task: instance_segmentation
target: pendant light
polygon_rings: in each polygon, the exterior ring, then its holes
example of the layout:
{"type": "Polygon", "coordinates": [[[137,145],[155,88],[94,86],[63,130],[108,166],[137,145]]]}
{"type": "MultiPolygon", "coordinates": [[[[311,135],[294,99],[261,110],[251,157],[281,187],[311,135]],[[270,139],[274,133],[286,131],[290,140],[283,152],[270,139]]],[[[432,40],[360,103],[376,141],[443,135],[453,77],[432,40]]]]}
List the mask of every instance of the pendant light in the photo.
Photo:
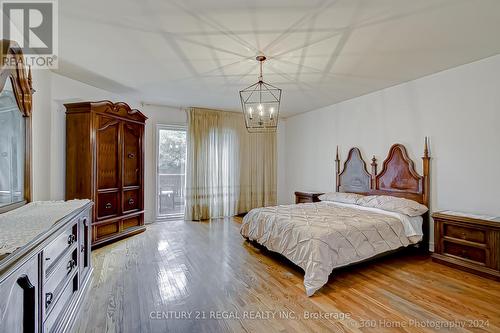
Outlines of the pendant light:
{"type": "Polygon", "coordinates": [[[270,84],[263,81],[263,76],[262,72],[263,64],[266,59],[264,55],[260,55],[255,58],[259,62],[260,68],[260,73],[258,82],[244,89],[239,92],[241,101],[242,109],[244,114],[246,127],[249,132],[273,132],[277,130],[279,112],[282,90],[270,84]]]}

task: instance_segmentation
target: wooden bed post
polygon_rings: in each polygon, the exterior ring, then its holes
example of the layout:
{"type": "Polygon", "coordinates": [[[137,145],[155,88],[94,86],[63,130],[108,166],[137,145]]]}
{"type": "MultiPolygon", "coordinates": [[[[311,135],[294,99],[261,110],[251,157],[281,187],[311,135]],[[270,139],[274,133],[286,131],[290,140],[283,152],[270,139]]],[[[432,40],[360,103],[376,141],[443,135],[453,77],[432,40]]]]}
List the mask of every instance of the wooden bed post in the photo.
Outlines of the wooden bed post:
{"type": "Polygon", "coordinates": [[[339,192],[339,187],[340,187],[339,183],[340,179],[340,164],[339,153],[339,149],[338,144],[336,150],[335,168],[336,178],[336,182],[335,186],[336,192],[339,192]]]}
{"type": "Polygon", "coordinates": [[[423,173],[424,179],[423,200],[423,204],[429,207],[430,199],[429,197],[430,193],[430,180],[429,176],[430,158],[428,147],[428,137],[425,137],[424,152],[424,156],[422,157],[423,161],[423,173]]]}
{"type": "Polygon", "coordinates": [[[425,137],[424,150],[424,156],[422,157],[423,163],[423,185],[422,198],[423,204],[429,208],[429,210],[423,217],[423,238],[421,244],[421,250],[426,254],[429,250],[429,244],[430,222],[430,179],[429,174],[430,162],[430,158],[428,146],[428,137],[425,137]]]}
{"type": "Polygon", "coordinates": [[[376,180],[377,170],[377,162],[375,155],[373,155],[371,166],[371,188],[372,190],[375,189],[376,183],[375,185],[376,180]]]}

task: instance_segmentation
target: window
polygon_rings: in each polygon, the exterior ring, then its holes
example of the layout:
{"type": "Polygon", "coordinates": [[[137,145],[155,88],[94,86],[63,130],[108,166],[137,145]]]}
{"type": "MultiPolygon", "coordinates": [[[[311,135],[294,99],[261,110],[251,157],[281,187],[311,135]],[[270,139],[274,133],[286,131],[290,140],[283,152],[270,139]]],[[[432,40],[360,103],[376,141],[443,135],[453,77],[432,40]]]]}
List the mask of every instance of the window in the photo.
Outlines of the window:
{"type": "Polygon", "coordinates": [[[174,218],[184,216],[185,198],[185,191],[186,149],[186,126],[175,126],[159,125],[157,128],[157,166],[157,218],[174,218]]]}

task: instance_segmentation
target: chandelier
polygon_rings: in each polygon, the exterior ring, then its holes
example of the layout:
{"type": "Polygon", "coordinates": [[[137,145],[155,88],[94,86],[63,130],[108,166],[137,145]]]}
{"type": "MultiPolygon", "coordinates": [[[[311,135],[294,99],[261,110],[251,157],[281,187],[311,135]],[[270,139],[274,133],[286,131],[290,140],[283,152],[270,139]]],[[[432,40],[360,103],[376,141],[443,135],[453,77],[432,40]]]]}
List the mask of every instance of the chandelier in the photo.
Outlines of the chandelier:
{"type": "Polygon", "coordinates": [[[259,61],[260,69],[259,81],[256,83],[244,89],[239,92],[243,111],[245,118],[246,129],[250,132],[271,132],[276,131],[277,127],[280,103],[282,90],[274,86],[263,81],[262,69],[263,63],[266,59],[266,57],[262,55],[256,57],[256,60],[259,61]]]}

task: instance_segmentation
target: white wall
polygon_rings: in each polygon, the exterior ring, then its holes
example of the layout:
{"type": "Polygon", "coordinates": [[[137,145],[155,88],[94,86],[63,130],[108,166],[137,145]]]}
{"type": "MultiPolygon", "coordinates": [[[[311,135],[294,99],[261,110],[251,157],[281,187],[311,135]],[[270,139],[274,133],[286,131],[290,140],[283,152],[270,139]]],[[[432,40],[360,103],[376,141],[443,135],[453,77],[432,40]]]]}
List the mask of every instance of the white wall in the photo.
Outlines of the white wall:
{"type": "Polygon", "coordinates": [[[279,119],[277,133],[277,204],[284,204],[288,203],[288,189],[286,183],[287,182],[286,175],[286,162],[287,164],[286,155],[286,119],[279,119]]]}
{"type": "Polygon", "coordinates": [[[51,73],[46,70],[35,70],[33,73],[33,87],[36,91],[33,97],[32,130],[32,162],[33,174],[32,185],[33,189],[32,200],[50,200],[50,139],[50,129],[51,121],[50,117],[51,103],[51,73]]]}
{"type": "Polygon", "coordinates": [[[342,162],[351,147],[356,146],[360,148],[368,164],[373,154],[378,158],[379,170],[392,143],[401,143],[406,146],[420,173],[422,169],[421,160],[424,136],[429,136],[431,143],[431,211],[448,209],[496,215],[500,215],[500,179],[498,175],[500,164],[500,55],[438,73],[413,81],[310,112],[287,118],[285,141],[286,166],[284,187],[277,191],[286,197],[280,198],[280,202],[292,202],[294,190],[333,191],[335,179],[334,170],[335,147],[339,144],[342,162]]]}

